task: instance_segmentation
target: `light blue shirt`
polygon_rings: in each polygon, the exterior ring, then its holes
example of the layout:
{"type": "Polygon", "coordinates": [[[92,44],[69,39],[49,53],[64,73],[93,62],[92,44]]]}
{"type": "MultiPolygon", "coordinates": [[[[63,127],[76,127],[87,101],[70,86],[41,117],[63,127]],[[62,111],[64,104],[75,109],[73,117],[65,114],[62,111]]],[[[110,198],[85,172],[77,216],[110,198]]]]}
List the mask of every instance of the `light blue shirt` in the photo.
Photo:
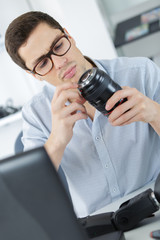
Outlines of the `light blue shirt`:
{"type": "MultiPolygon", "coordinates": [[[[65,150],[61,165],[67,179],[75,211],[78,217],[82,217],[90,214],[102,207],[135,190],[154,180],[160,171],[160,138],[149,124],[141,122],[135,122],[129,125],[123,126],[112,126],[108,121],[107,117],[103,116],[100,112],[96,111],[93,123],[90,118],[77,121],[74,127],[74,133],[72,138],[65,150]]],[[[153,62],[146,58],[118,58],[111,60],[102,60],[94,61],[97,67],[108,73],[111,78],[122,86],[128,86],[136,88],[145,95],[157,102],[160,103],[160,70],[153,62]]],[[[55,87],[47,83],[42,92],[32,98],[32,100],[23,107],[23,117],[24,121],[23,130],[23,141],[25,149],[33,148],[43,145],[49,137],[51,130],[51,102],[55,89],[55,87]]]]}

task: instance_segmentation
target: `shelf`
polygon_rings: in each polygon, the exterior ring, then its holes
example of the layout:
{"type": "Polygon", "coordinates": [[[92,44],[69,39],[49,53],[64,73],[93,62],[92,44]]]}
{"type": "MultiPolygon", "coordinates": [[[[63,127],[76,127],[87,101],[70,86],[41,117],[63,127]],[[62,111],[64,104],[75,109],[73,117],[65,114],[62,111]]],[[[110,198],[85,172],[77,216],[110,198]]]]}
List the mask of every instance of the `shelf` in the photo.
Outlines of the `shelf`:
{"type": "Polygon", "coordinates": [[[21,111],[18,112],[13,114],[6,117],[0,119],[0,127],[2,127],[8,124],[10,124],[21,119],[21,111]]]}

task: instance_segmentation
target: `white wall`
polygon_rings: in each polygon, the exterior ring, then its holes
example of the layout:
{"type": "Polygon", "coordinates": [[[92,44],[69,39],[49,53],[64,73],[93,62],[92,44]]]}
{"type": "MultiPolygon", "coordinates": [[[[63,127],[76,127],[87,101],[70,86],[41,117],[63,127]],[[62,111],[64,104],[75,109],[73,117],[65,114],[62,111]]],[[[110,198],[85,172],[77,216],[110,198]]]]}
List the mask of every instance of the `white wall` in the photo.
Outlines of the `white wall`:
{"type": "Polygon", "coordinates": [[[143,4],[147,2],[149,0],[103,0],[103,1],[106,6],[107,13],[110,15],[118,13],[129,9],[130,8],[131,8],[140,4],[143,3],[143,4]],[[123,1],[123,5],[122,3],[123,1]]]}
{"type": "MultiPolygon", "coordinates": [[[[155,7],[159,6],[160,2],[160,0],[100,0],[102,1],[97,0],[97,2],[102,8],[103,16],[106,20],[106,21],[110,22],[110,25],[113,25],[113,28],[120,22],[135,16],[155,7]],[[122,3],[123,1],[123,5],[122,3]]],[[[111,31],[112,33],[112,28],[111,31]]]]}
{"type": "Polygon", "coordinates": [[[59,21],[63,27],[67,28],[68,31],[76,41],[77,45],[80,49],[84,55],[87,55],[94,58],[112,58],[117,56],[112,42],[108,32],[103,21],[102,17],[97,4],[96,5],[96,0],[83,0],[79,1],[73,0],[34,0],[33,2],[29,0],[32,6],[32,9],[37,10],[44,11],[52,15],[55,19],[59,21]]]}
{"type": "MultiPolygon", "coordinates": [[[[24,71],[13,62],[7,53],[4,47],[4,49],[0,51],[0,63],[1,61],[0,68],[0,105],[4,105],[8,98],[12,98],[15,105],[21,105],[25,103],[28,99],[32,97],[35,92],[35,85],[36,83],[32,81],[31,80],[24,71]]],[[[29,5],[27,1],[25,0],[1,0],[0,17],[0,33],[4,40],[5,33],[8,26],[12,20],[22,14],[31,10],[29,5]]]]}

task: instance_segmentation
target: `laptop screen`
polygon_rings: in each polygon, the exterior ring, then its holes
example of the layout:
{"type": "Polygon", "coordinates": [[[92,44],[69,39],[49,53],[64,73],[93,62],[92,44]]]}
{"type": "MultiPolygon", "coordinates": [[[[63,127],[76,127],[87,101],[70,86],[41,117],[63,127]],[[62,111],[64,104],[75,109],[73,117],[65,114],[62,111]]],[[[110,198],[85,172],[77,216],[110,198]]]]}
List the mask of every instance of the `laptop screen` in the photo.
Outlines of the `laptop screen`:
{"type": "Polygon", "coordinates": [[[7,240],[11,239],[14,240],[61,240],[87,240],[88,238],[86,234],[78,222],[69,199],[63,185],[44,148],[40,147],[8,158],[0,161],[0,239],[7,240]]]}

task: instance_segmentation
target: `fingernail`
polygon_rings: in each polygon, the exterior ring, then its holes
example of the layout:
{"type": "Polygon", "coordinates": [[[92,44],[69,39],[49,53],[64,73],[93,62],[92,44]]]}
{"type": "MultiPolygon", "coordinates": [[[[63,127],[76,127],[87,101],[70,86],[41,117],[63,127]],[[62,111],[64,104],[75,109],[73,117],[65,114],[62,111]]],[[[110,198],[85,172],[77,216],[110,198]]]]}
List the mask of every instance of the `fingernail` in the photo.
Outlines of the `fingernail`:
{"type": "Polygon", "coordinates": [[[110,107],[107,103],[105,107],[107,111],[107,109],[110,109],[110,107]]]}

